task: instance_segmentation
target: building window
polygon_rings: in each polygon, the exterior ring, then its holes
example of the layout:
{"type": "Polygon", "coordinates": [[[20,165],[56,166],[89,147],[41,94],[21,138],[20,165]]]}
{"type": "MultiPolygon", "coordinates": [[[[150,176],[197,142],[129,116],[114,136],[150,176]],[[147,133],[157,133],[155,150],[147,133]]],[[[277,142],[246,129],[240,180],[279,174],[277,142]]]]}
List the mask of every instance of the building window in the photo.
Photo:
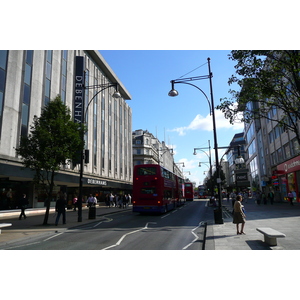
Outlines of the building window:
{"type": "Polygon", "coordinates": [[[104,92],[105,91],[101,92],[101,161],[102,167],[104,170],[105,164],[105,128],[105,96],[104,92]]]}
{"type": "MultiPolygon", "coordinates": [[[[97,129],[98,103],[98,95],[96,95],[93,101],[93,108],[94,106],[93,113],[93,162],[95,168],[97,165],[97,139],[98,133],[97,129]]],[[[96,77],[94,81],[95,86],[99,85],[98,84],[98,81],[96,77]]],[[[97,94],[97,91],[96,92],[97,94]]]]}
{"type": "Polygon", "coordinates": [[[123,108],[121,104],[120,103],[119,110],[119,140],[120,148],[119,146],[120,152],[119,151],[120,158],[120,173],[122,176],[123,172],[123,108]]]}
{"type": "Polygon", "coordinates": [[[272,152],[274,153],[271,153],[271,165],[276,165],[277,163],[277,159],[276,152],[272,152]]]}
{"type": "MultiPolygon", "coordinates": [[[[8,51],[6,50],[0,50],[0,134],[1,132],[2,125],[2,121],[4,102],[5,87],[6,79],[6,75],[7,61],[8,51]]],[[[1,139],[1,135],[0,137],[1,139]]]]}
{"type": "Polygon", "coordinates": [[[291,146],[292,152],[292,156],[295,156],[299,154],[300,150],[299,144],[297,139],[295,138],[291,141],[292,147],[291,146]]]}
{"type": "MultiPolygon", "coordinates": [[[[115,153],[114,158],[114,166],[115,172],[117,175],[118,168],[117,163],[118,165],[118,157],[117,150],[118,152],[117,141],[117,137],[116,139],[117,134],[114,134],[115,140],[115,145],[114,150],[115,148],[114,153],[115,153]]],[[[116,132],[117,128],[117,112],[118,104],[117,99],[114,99],[114,129],[116,132]]]]}
{"type": "Polygon", "coordinates": [[[51,80],[52,66],[52,57],[53,51],[51,50],[46,50],[46,60],[45,79],[45,84],[44,101],[44,105],[47,105],[50,101],[51,80]]]}
{"type": "Polygon", "coordinates": [[[61,78],[61,99],[64,104],[66,103],[66,90],[67,72],[67,66],[68,52],[67,50],[63,50],[62,53],[62,61],[61,78]]]}
{"type": "Polygon", "coordinates": [[[274,134],[272,130],[269,134],[269,142],[270,144],[274,142],[274,134]]]}
{"type": "Polygon", "coordinates": [[[112,149],[113,145],[112,136],[112,107],[111,98],[109,98],[108,116],[108,141],[109,145],[108,150],[108,158],[109,168],[109,172],[111,172],[112,163],[111,158],[112,160],[112,149]]]}
{"type": "Polygon", "coordinates": [[[25,51],[25,64],[24,68],[25,70],[23,88],[22,113],[21,111],[21,136],[27,136],[28,132],[29,111],[30,106],[31,86],[31,78],[33,59],[33,50],[27,50],[29,51],[25,51]]]}
{"type": "Polygon", "coordinates": [[[282,150],[280,147],[277,151],[277,158],[279,163],[283,161],[284,157],[283,156],[282,150]]]}

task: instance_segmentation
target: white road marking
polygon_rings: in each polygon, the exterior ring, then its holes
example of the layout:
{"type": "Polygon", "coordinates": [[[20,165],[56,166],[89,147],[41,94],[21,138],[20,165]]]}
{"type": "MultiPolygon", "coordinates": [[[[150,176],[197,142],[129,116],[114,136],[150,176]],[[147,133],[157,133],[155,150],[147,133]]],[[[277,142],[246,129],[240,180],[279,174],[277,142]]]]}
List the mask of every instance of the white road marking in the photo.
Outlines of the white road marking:
{"type": "Polygon", "coordinates": [[[59,233],[44,240],[42,241],[44,242],[56,237],[64,233],[65,232],[60,232],[62,233],[59,233]]]}
{"type": "Polygon", "coordinates": [[[205,223],[202,221],[201,221],[198,226],[194,228],[191,232],[195,237],[195,239],[190,243],[183,248],[182,249],[182,250],[186,250],[189,246],[190,247],[199,237],[193,232],[205,223]]]}
{"type": "Polygon", "coordinates": [[[161,219],[166,218],[164,217],[170,216],[170,212],[169,214],[167,214],[161,217],[161,219]]]}
{"type": "Polygon", "coordinates": [[[112,245],[102,249],[103,250],[107,250],[114,247],[119,246],[125,238],[126,237],[129,235],[139,232],[143,230],[148,229],[148,224],[158,224],[155,222],[149,222],[144,226],[146,227],[130,232],[125,234],[120,238],[116,244],[112,245]]]}

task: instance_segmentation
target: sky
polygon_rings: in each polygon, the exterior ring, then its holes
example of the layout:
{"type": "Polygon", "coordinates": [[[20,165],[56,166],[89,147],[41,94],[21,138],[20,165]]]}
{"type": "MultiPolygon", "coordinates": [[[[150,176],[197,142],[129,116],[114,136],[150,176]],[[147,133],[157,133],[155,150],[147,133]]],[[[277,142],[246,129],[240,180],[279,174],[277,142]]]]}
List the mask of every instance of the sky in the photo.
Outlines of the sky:
{"type": "MultiPolygon", "coordinates": [[[[180,94],[176,97],[167,96],[172,86],[170,81],[175,79],[205,75],[209,75],[207,59],[209,56],[211,65],[214,106],[216,107],[220,102],[220,98],[230,97],[228,90],[233,87],[228,85],[228,78],[235,73],[234,62],[228,58],[230,51],[220,50],[99,50],[101,54],[131,95],[132,99],[126,101],[132,110],[132,130],[144,129],[150,132],[160,140],[165,142],[174,152],[174,163],[185,162],[183,170],[185,177],[201,185],[205,177],[204,172],[208,171],[209,167],[208,150],[204,149],[197,151],[197,155],[193,155],[194,148],[207,148],[210,140],[212,158],[212,162],[215,162],[212,119],[208,102],[205,97],[197,88],[184,84],[176,84],[175,88],[180,94]],[[201,167],[198,162],[202,162],[201,167]]],[[[219,110],[215,110],[218,147],[227,147],[235,134],[243,131],[243,123],[231,125],[219,110]]],[[[190,82],[201,88],[210,100],[210,86],[209,79],[190,82]]],[[[221,158],[225,150],[219,150],[219,159],[221,158]]],[[[182,164],[178,165],[182,168],[182,164]]]]}

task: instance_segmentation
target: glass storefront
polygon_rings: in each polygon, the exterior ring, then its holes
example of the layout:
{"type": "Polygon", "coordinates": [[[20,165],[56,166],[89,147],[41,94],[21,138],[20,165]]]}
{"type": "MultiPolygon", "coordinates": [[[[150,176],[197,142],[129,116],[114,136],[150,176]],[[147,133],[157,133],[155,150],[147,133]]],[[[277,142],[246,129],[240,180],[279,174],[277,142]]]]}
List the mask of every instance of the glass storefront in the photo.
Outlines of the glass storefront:
{"type": "Polygon", "coordinates": [[[281,164],[277,166],[277,171],[281,176],[280,178],[280,182],[279,186],[281,194],[285,201],[287,201],[287,196],[289,192],[295,192],[296,196],[294,200],[295,201],[300,202],[300,199],[299,195],[300,191],[300,156],[298,156],[281,164]]]}
{"type": "MultiPolygon", "coordinates": [[[[32,185],[29,182],[13,181],[1,178],[0,181],[0,192],[1,190],[0,199],[0,210],[5,210],[14,209],[18,208],[19,204],[19,201],[24,193],[25,193],[28,197],[31,190],[30,186],[32,185]]],[[[32,206],[32,201],[29,201],[29,206],[32,206]]]]}

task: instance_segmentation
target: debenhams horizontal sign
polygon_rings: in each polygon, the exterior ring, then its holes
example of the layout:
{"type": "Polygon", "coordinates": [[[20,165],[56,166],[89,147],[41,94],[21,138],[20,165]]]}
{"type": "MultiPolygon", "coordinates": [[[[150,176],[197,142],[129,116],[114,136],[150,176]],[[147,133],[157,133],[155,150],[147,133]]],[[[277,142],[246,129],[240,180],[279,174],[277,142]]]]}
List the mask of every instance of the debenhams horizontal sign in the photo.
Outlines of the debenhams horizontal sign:
{"type": "Polygon", "coordinates": [[[88,178],[87,180],[87,184],[96,185],[105,185],[105,186],[107,185],[107,181],[103,180],[94,179],[88,178]]]}

